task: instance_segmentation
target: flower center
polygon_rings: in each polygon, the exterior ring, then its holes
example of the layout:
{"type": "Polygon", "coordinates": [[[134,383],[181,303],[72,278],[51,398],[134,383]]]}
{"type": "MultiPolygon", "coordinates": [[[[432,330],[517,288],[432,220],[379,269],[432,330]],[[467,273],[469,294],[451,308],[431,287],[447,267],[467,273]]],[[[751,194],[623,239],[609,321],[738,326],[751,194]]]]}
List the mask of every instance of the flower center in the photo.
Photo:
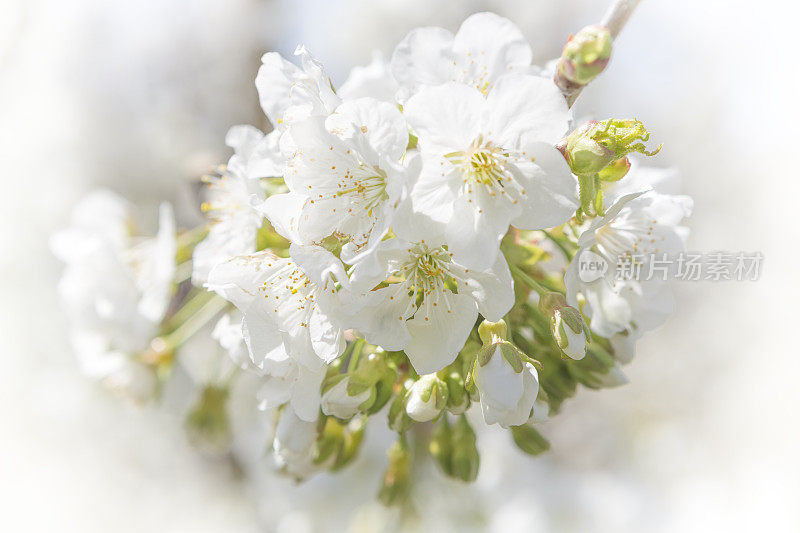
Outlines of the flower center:
{"type": "Polygon", "coordinates": [[[457,280],[452,271],[451,253],[441,247],[431,248],[423,243],[410,247],[408,259],[391,277],[403,278],[395,284],[397,289],[389,299],[407,302],[406,308],[397,318],[402,321],[411,318],[419,309],[423,314],[424,320],[428,321],[432,309],[441,306],[449,313],[451,309],[449,295],[456,292],[457,280]]]}
{"type": "Polygon", "coordinates": [[[492,197],[499,195],[509,195],[514,204],[525,192],[524,188],[515,181],[514,174],[513,154],[489,141],[485,141],[481,134],[470,146],[467,150],[446,154],[445,157],[460,171],[463,181],[462,185],[465,193],[469,195],[473,194],[476,186],[483,190],[492,197]]]}

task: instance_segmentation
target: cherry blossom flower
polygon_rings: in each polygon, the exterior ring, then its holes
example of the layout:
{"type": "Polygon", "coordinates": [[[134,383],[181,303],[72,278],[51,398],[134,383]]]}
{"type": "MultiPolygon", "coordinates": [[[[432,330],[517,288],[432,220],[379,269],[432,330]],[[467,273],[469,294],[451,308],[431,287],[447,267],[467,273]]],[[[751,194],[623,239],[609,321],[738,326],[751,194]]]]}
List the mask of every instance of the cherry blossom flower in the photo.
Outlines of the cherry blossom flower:
{"type": "Polygon", "coordinates": [[[286,235],[305,243],[319,242],[330,235],[335,235],[347,241],[341,257],[350,264],[361,253],[366,253],[375,247],[388,230],[393,214],[413,170],[402,166],[401,161],[408,143],[408,130],[402,115],[396,106],[370,98],[361,98],[341,104],[325,121],[316,116],[294,124],[288,130],[294,142],[285,177],[290,194],[270,196],[260,208],[276,227],[283,227],[281,220],[288,215],[296,217],[296,235],[286,235]],[[296,206],[302,206],[299,215],[296,206]]]}
{"type": "MultiPolygon", "coordinates": [[[[575,307],[578,302],[577,294],[581,293],[587,302],[583,312],[591,318],[591,329],[606,338],[626,331],[634,340],[643,332],[657,327],[672,313],[673,299],[664,276],[650,276],[649,269],[651,262],[661,257],[672,258],[685,249],[686,229],[680,225],[683,219],[691,214],[692,202],[689,197],[662,194],[654,190],[618,195],[632,188],[645,189],[649,184],[633,178],[624,188],[612,193],[612,197],[620,196],[603,217],[596,218],[579,238],[579,250],[565,273],[568,301],[575,307]],[[596,276],[588,276],[579,272],[581,261],[593,258],[607,266],[606,271],[596,276]],[[619,275],[618,266],[631,264],[630,275],[619,275]]],[[[647,178],[654,179],[659,176],[656,172],[647,178]]]]}
{"type": "Polygon", "coordinates": [[[398,100],[403,103],[423,87],[437,85],[452,81],[466,84],[487,95],[500,77],[511,72],[522,73],[534,73],[537,69],[531,66],[532,54],[530,46],[518,28],[509,20],[492,13],[476,13],[464,21],[456,35],[440,27],[423,27],[412,30],[396,47],[391,62],[392,73],[400,86],[398,100]]]}
{"type": "Polygon", "coordinates": [[[282,175],[282,160],[278,146],[277,132],[265,135],[252,126],[232,126],[226,137],[226,144],[235,150],[226,167],[220,167],[218,175],[203,178],[208,186],[206,200],[201,207],[211,221],[207,237],[194,249],[192,281],[195,285],[203,285],[213,267],[231,257],[254,252],[256,248],[256,235],[263,222],[263,217],[251,205],[264,199],[265,194],[258,178],[282,175]]]}
{"type": "Polygon", "coordinates": [[[253,363],[271,377],[272,386],[262,388],[265,407],[279,404],[290,399],[297,415],[306,421],[316,418],[320,400],[319,387],[324,376],[324,365],[332,361],[342,353],[345,343],[341,329],[331,316],[338,304],[336,284],[348,284],[343,265],[331,253],[320,247],[292,244],[289,258],[280,258],[267,251],[237,257],[212,269],[207,286],[235,305],[243,314],[243,332],[253,363]]]}
{"type": "Polygon", "coordinates": [[[415,213],[445,227],[446,240],[460,262],[478,270],[492,265],[497,255],[500,240],[511,225],[521,229],[538,229],[558,225],[568,220],[576,208],[575,193],[576,183],[563,157],[553,146],[568,129],[569,111],[562,95],[551,81],[533,76],[508,75],[498,79],[486,98],[476,89],[459,83],[450,83],[422,90],[407,102],[404,112],[413,132],[418,136],[422,160],[421,174],[410,194],[415,213]]]}
{"type": "Polygon", "coordinates": [[[386,350],[404,350],[418,374],[436,372],[453,361],[472,330],[479,313],[490,320],[499,320],[511,309],[514,300],[513,283],[505,259],[499,254],[490,268],[483,271],[472,270],[455,261],[452,252],[447,251],[442,240],[430,239],[412,243],[396,238],[382,242],[377,248],[374,256],[356,265],[352,276],[353,290],[362,290],[362,296],[357,305],[363,308],[354,313],[353,322],[369,342],[381,345],[386,350]],[[389,285],[380,286],[383,281],[389,285]]]}

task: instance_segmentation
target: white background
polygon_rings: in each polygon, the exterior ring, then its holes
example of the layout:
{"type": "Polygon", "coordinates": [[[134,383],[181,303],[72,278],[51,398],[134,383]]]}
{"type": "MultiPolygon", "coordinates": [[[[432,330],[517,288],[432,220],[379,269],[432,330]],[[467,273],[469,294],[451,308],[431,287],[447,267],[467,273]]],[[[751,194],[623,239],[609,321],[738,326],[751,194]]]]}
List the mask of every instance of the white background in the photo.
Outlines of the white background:
{"type": "MultiPolygon", "coordinates": [[[[387,52],[413,26],[438,24],[454,30],[466,14],[488,8],[513,19],[530,38],[539,62],[557,55],[568,33],[601,18],[606,1],[529,0],[524,1],[366,0],[302,1],[208,0],[2,0],[0,14],[0,353],[0,531],[222,531],[301,530],[294,518],[269,513],[223,461],[205,458],[187,446],[177,419],[156,409],[138,410],[122,404],[80,376],[66,341],[66,326],[54,295],[60,267],[48,252],[47,237],[64,223],[77,199],[95,185],[109,186],[140,203],[145,219],[163,197],[175,202],[190,223],[188,184],[210,164],[227,159],[222,140],[228,126],[247,121],[261,126],[253,83],[260,53],[271,48],[289,54],[299,41],[308,45],[340,84],[350,66],[367,62],[373,46],[387,52]]],[[[781,0],[645,0],[618,42],[615,57],[606,74],[581,96],[578,116],[641,118],[665,147],[655,164],[681,168],[685,191],[696,199],[690,250],[761,251],[765,257],[762,279],[755,283],[684,283],[677,286],[678,312],[665,326],[645,339],[627,373],[632,383],[609,392],[582,392],[546,430],[555,451],[539,461],[553,477],[530,480],[542,495],[559,478],[560,513],[585,517],[562,523],[562,530],[711,531],[796,531],[800,526],[800,432],[798,426],[800,260],[797,216],[800,194],[797,100],[797,7],[781,0]]],[[[542,505],[541,516],[558,512],[542,505]]]]}

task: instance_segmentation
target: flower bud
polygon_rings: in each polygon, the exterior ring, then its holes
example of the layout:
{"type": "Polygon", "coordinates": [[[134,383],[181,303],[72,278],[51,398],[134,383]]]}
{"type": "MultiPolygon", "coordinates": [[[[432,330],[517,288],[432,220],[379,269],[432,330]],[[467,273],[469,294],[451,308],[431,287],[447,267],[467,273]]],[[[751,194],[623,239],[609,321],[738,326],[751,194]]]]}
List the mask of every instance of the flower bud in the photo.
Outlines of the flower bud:
{"type": "Polygon", "coordinates": [[[539,306],[543,313],[550,316],[551,332],[555,341],[564,354],[572,359],[579,360],[585,357],[589,336],[589,329],[585,326],[582,316],[578,310],[568,305],[563,295],[553,292],[544,295],[540,300],[539,306]]]}
{"type": "Polygon", "coordinates": [[[231,435],[227,409],[228,390],[224,388],[210,385],[204,388],[198,401],[188,414],[184,422],[184,426],[191,442],[201,448],[211,452],[222,452],[230,445],[231,435]]]}
{"type": "Polygon", "coordinates": [[[367,388],[352,396],[347,388],[350,383],[350,376],[340,374],[334,376],[326,381],[322,388],[321,407],[324,414],[345,420],[354,416],[359,410],[359,406],[370,398],[374,393],[373,388],[367,388]]]}
{"type": "Polygon", "coordinates": [[[449,373],[443,378],[447,386],[448,394],[447,409],[450,413],[458,415],[464,413],[470,404],[469,395],[466,390],[464,377],[459,373],[454,371],[449,373]]]}
{"type": "Polygon", "coordinates": [[[538,393],[539,385],[537,371],[530,362],[523,362],[519,352],[511,343],[502,342],[481,348],[473,370],[473,380],[479,394],[483,415],[487,424],[497,423],[504,427],[523,424],[530,418],[533,405],[538,393]]]}
{"type": "Polygon", "coordinates": [[[379,500],[385,505],[390,506],[402,503],[407,497],[410,487],[410,479],[411,453],[404,438],[401,438],[392,445],[387,452],[387,456],[389,460],[389,464],[385,473],[378,495],[379,500]]]}
{"type": "Polygon", "coordinates": [[[636,119],[630,120],[607,119],[603,121],[590,121],[578,128],[557,146],[565,156],[570,167],[576,175],[593,175],[598,173],[611,163],[633,152],[641,153],[648,156],[654,155],[660,151],[661,146],[649,152],[643,142],[649,140],[650,134],[642,123],[636,119]]]}
{"type": "Polygon", "coordinates": [[[448,389],[446,384],[434,373],[423,376],[412,385],[410,389],[406,406],[406,411],[409,417],[418,422],[426,422],[432,420],[441,413],[447,404],[448,396],[448,389]]]}
{"type": "Polygon", "coordinates": [[[453,442],[453,433],[452,428],[446,416],[445,416],[434,426],[429,443],[429,452],[445,474],[451,475],[451,465],[453,442]]]}
{"type": "Polygon", "coordinates": [[[605,28],[598,26],[587,26],[569,39],[565,45],[560,59],[557,66],[558,74],[574,85],[581,86],[588,84],[604,70],[611,56],[612,48],[612,40],[610,32],[605,28]]]}
{"type": "Polygon", "coordinates": [[[452,435],[452,449],[450,469],[450,475],[463,481],[470,482],[475,480],[479,471],[480,459],[476,444],[476,436],[472,428],[462,414],[458,423],[453,426],[452,435]]]}
{"type": "Polygon", "coordinates": [[[520,450],[530,455],[538,455],[550,449],[550,443],[536,430],[531,426],[526,424],[517,426],[511,428],[513,440],[520,450]]]}
{"type": "Polygon", "coordinates": [[[343,438],[343,443],[335,460],[331,468],[332,472],[338,470],[350,464],[357,455],[363,441],[365,426],[363,419],[357,419],[348,423],[345,427],[343,438]]]}
{"type": "Polygon", "coordinates": [[[307,422],[299,418],[291,408],[284,408],[281,413],[273,443],[274,456],[277,464],[283,472],[287,473],[298,479],[303,479],[320,468],[320,464],[315,461],[315,444],[318,434],[317,422],[307,422]]]}
{"type": "Polygon", "coordinates": [[[406,409],[407,400],[410,392],[409,389],[413,383],[408,379],[403,388],[395,397],[388,414],[389,427],[393,430],[399,433],[403,433],[413,424],[413,420],[408,416],[406,409]]]}

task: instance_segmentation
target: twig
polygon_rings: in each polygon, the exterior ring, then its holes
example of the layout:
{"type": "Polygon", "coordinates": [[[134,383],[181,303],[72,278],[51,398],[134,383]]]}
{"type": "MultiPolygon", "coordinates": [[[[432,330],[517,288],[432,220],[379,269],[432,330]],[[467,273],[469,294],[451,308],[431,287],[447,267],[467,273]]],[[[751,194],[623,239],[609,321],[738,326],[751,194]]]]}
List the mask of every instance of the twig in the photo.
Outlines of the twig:
{"type": "Polygon", "coordinates": [[[606,13],[601,24],[604,27],[610,31],[611,35],[614,40],[622,30],[633,12],[642,0],[615,0],[606,13]]]}
{"type": "MultiPolygon", "coordinates": [[[[622,30],[635,9],[642,0],[614,0],[612,4],[607,11],[600,25],[608,30],[611,36],[612,40],[616,38],[622,30]]],[[[575,84],[563,76],[561,70],[557,67],[554,79],[556,83],[562,91],[570,107],[574,104],[586,84],[582,85],[575,84]]]]}

